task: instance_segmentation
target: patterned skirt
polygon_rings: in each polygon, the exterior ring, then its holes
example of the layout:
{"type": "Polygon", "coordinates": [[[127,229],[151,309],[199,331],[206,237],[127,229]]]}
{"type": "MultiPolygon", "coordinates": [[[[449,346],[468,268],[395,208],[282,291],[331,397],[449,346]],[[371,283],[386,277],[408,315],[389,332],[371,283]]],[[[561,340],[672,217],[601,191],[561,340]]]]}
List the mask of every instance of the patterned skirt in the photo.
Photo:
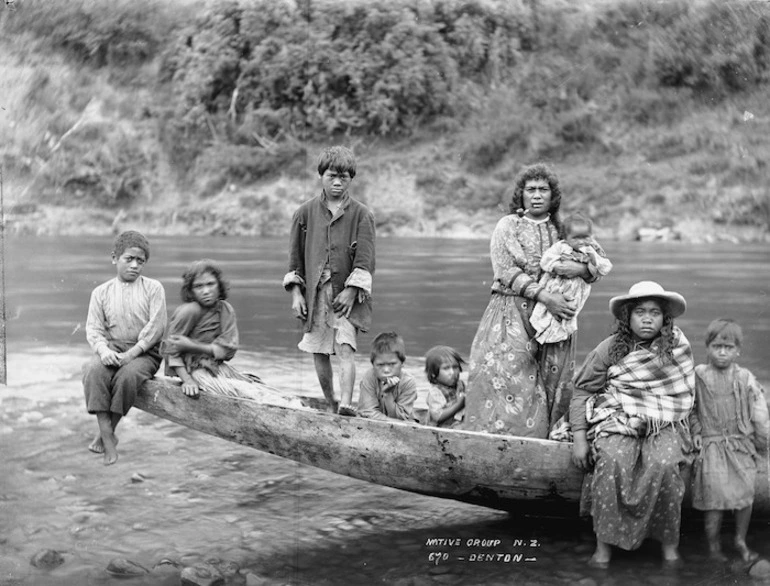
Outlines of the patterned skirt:
{"type": "Polygon", "coordinates": [[[534,302],[520,297],[493,293],[489,304],[482,318],[472,345],[470,357],[470,371],[463,429],[510,435],[547,438],[549,431],[567,411],[570,399],[569,385],[574,369],[574,347],[572,338],[559,343],[540,346],[532,337],[533,331],[527,319],[534,302]]]}
{"type": "Polygon", "coordinates": [[[681,506],[685,491],[684,473],[688,460],[680,434],[673,426],[667,426],[655,435],[641,438],[617,434],[597,438],[593,444],[596,464],[592,473],[586,476],[581,509],[590,511],[597,540],[628,550],[637,549],[647,537],[668,545],[678,545],[680,536],[681,506]]]}

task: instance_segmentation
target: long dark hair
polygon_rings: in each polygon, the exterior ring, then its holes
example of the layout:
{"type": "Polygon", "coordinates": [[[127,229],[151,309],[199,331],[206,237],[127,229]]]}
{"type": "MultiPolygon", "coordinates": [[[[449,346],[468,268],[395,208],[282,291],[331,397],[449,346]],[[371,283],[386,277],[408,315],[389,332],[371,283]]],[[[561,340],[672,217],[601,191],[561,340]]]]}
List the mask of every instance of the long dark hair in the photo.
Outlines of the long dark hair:
{"type": "Polygon", "coordinates": [[[210,259],[204,259],[193,262],[183,275],[183,283],[181,289],[181,297],[183,302],[191,302],[196,300],[193,290],[193,284],[195,279],[199,276],[205,273],[210,273],[216,278],[219,288],[219,300],[226,300],[229,293],[229,283],[223,276],[223,272],[216,262],[210,259]]]}
{"type": "Polygon", "coordinates": [[[559,213],[561,202],[561,193],[558,176],[549,166],[544,163],[536,163],[523,168],[517,175],[514,181],[514,191],[509,208],[509,213],[523,215],[523,192],[526,182],[533,180],[543,180],[548,183],[551,191],[551,199],[549,211],[551,221],[558,231],[560,238],[564,238],[564,232],[559,213]]]}
{"type": "Polygon", "coordinates": [[[630,300],[622,305],[619,310],[620,315],[615,321],[613,333],[615,337],[609,349],[610,358],[613,365],[617,363],[634,349],[635,339],[630,327],[631,312],[641,303],[650,299],[659,303],[664,314],[662,327],[659,334],[660,340],[657,351],[659,358],[663,361],[669,361],[673,359],[673,349],[675,345],[674,320],[670,312],[666,301],[655,297],[630,300]]]}

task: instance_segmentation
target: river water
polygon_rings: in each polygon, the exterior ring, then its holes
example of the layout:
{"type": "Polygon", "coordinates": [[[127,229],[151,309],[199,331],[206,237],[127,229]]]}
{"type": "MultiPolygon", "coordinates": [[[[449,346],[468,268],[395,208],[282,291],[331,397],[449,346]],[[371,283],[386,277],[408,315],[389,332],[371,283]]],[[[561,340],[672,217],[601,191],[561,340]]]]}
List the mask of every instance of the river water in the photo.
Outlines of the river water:
{"type": "MultiPolygon", "coordinates": [[[[479,507],[414,495],[338,476],[200,434],[136,410],[120,423],[119,463],[106,469],[86,448],[96,424],[84,411],[78,370],[89,354],[83,330],[89,294],[93,287],[113,276],[109,238],[10,239],[5,245],[8,386],[0,392],[0,584],[179,584],[179,568],[211,560],[230,572],[227,584],[617,584],[757,584],[738,563],[716,567],[706,562],[699,518],[692,516],[683,526],[682,551],[688,565],[675,575],[662,571],[654,542],[633,553],[617,552],[610,571],[589,570],[584,563],[594,546],[590,525],[573,519],[516,517],[479,507]],[[154,572],[126,581],[104,571],[115,558],[126,558],[154,572]],[[30,557],[45,548],[60,551],[65,563],[49,571],[31,566],[30,557]],[[445,545],[427,545],[434,539],[446,539],[445,545]],[[490,554],[471,563],[477,553],[490,554]],[[159,564],[165,558],[179,565],[159,564]]],[[[716,316],[732,317],[744,326],[745,340],[740,360],[769,388],[770,304],[770,247],[763,245],[696,245],[605,242],[616,269],[594,288],[580,319],[579,359],[609,333],[608,298],[623,292],[636,280],[652,279],[686,296],[689,310],[678,322],[693,344],[697,362],[705,361],[704,328],[716,316]]],[[[466,355],[488,298],[491,270],[485,240],[382,239],[378,240],[374,328],[360,338],[359,377],[366,367],[369,343],[377,332],[396,329],[407,340],[407,368],[422,382],[422,354],[435,343],[451,344],[466,355]]],[[[300,324],[290,316],[289,297],[280,287],[286,256],[284,240],[152,238],[152,256],[144,273],[164,282],[170,309],[177,305],[181,272],[190,261],[207,256],[220,261],[231,282],[231,300],[238,314],[242,348],[234,364],[260,373],[267,382],[289,391],[320,396],[310,358],[296,351],[300,324]]],[[[754,519],[749,542],[765,557],[770,559],[770,522],[754,519]]],[[[723,533],[729,546],[730,525],[723,533]]]]}

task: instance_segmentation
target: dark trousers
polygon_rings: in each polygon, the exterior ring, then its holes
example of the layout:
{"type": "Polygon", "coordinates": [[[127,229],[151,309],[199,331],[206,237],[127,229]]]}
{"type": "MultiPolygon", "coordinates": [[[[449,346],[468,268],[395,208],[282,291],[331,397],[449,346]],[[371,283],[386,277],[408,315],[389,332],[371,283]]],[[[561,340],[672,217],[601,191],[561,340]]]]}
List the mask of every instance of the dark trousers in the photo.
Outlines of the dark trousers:
{"type": "Polygon", "coordinates": [[[119,368],[103,365],[97,355],[83,367],[83,382],[87,411],[92,414],[99,412],[109,412],[122,415],[126,415],[134,403],[138,389],[158,371],[161,361],[161,356],[154,350],[140,356],[119,368]]]}

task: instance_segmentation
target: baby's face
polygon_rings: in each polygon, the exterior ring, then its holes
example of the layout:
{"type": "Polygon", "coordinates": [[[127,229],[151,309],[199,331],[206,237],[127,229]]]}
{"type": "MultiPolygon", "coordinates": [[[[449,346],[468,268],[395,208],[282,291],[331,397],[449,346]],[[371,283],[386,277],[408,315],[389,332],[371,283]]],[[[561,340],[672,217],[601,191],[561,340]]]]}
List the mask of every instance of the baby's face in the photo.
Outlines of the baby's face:
{"type": "Polygon", "coordinates": [[[377,355],[372,362],[376,378],[380,381],[384,381],[390,377],[401,377],[402,363],[397,354],[390,352],[377,355]]]}

